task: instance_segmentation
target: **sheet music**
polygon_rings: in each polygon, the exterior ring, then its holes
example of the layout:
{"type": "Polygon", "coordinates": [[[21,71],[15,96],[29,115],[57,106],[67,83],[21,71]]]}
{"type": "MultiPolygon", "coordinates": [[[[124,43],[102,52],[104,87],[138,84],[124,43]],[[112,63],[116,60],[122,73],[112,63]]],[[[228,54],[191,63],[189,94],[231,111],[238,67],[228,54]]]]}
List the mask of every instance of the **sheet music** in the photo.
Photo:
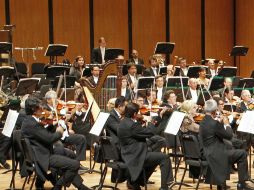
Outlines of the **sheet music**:
{"type": "Polygon", "coordinates": [[[240,121],[237,131],[238,131],[254,134],[254,111],[245,111],[247,112],[243,113],[243,115],[240,121]]]}
{"type": "Polygon", "coordinates": [[[101,112],[100,111],[99,115],[96,120],[94,124],[89,133],[92,134],[97,135],[95,136],[100,136],[102,130],[110,114],[109,113],[101,112]]]}
{"type": "Polygon", "coordinates": [[[18,112],[13,110],[9,110],[5,123],[2,133],[4,135],[8,137],[11,137],[11,135],[15,126],[16,122],[17,119],[19,114],[18,112]]]}
{"type": "Polygon", "coordinates": [[[182,123],[185,116],[185,113],[176,111],[174,111],[171,116],[167,124],[166,128],[164,132],[170,134],[176,135],[178,132],[180,128],[182,123]]]}

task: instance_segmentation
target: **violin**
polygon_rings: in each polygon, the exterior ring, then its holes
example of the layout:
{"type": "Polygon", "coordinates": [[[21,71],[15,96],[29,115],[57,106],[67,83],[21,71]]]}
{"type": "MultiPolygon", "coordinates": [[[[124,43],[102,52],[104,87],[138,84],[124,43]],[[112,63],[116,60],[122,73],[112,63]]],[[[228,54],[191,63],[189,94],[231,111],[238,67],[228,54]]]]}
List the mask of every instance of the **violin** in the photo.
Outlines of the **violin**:
{"type": "Polygon", "coordinates": [[[194,121],[198,123],[200,123],[203,119],[205,116],[205,114],[198,113],[198,114],[193,117],[194,121]]]}

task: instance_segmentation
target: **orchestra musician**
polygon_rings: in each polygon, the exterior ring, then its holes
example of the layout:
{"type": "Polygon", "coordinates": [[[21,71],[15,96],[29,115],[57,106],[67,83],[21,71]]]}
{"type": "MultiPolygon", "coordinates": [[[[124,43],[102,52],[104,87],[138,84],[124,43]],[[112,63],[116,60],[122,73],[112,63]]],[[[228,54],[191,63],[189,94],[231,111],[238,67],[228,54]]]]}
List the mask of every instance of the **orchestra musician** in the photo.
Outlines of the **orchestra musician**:
{"type": "Polygon", "coordinates": [[[130,57],[129,62],[136,63],[134,64],[140,65],[144,65],[144,62],[142,58],[139,58],[139,55],[137,50],[133,49],[132,51],[131,58],[130,57]]]}
{"type": "Polygon", "coordinates": [[[207,62],[208,67],[207,74],[211,76],[211,77],[215,77],[213,76],[217,75],[217,71],[215,65],[215,60],[213,59],[208,59],[208,64],[207,62]]]}
{"type": "Polygon", "coordinates": [[[86,79],[91,83],[92,86],[96,87],[98,83],[99,79],[100,71],[100,69],[98,65],[93,65],[91,68],[91,73],[92,75],[86,79]]]}
{"type": "Polygon", "coordinates": [[[134,98],[134,92],[130,90],[129,86],[128,88],[127,77],[123,76],[122,78],[121,85],[121,96],[124,96],[128,102],[130,100],[133,98],[134,98]]]}
{"type": "Polygon", "coordinates": [[[159,75],[158,74],[155,78],[155,87],[157,91],[156,98],[159,102],[162,102],[163,98],[163,94],[165,93],[166,89],[164,86],[164,81],[163,76],[159,75]]]}
{"type": "Polygon", "coordinates": [[[197,114],[197,111],[196,113],[198,106],[191,100],[187,100],[183,102],[180,107],[180,111],[186,113],[186,117],[184,119],[182,124],[180,128],[181,132],[185,133],[190,132],[196,133],[196,135],[199,131],[199,126],[196,122],[195,124],[194,116],[198,115],[197,114]]]}
{"type": "MultiPolygon", "coordinates": [[[[68,128],[68,133],[69,135],[63,140],[62,141],[63,143],[71,145],[75,145],[76,149],[76,159],[80,161],[86,159],[86,145],[87,141],[85,137],[85,136],[79,134],[75,134],[74,130],[72,130],[72,128],[71,123],[66,123],[67,126],[70,126],[69,130],[68,128]]],[[[56,111],[57,113],[57,95],[55,91],[51,90],[45,94],[45,101],[42,106],[45,110],[53,112],[55,114],[56,111]]],[[[53,124],[54,126],[50,126],[47,128],[53,128],[53,132],[56,124],[57,124],[57,122],[56,120],[53,124]]],[[[58,143],[55,145],[62,146],[62,144],[59,140],[58,143]]]]}
{"type": "Polygon", "coordinates": [[[133,90],[135,90],[137,83],[137,82],[139,75],[137,75],[137,68],[135,64],[131,62],[127,64],[127,68],[128,72],[126,76],[125,76],[127,79],[128,86],[133,90]]]}
{"type": "Polygon", "coordinates": [[[142,170],[145,169],[146,180],[147,178],[148,180],[150,176],[154,171],[158,164],[161,170],[161,185],[160,190],[168,190],[168,183],[173,181],[172,169],[171,162],[167,155],[160,152],[149,152],[146,142],[146,138],[150,138],[154,136],[153,132],[148,128],[143,128],[140,124],[136,122],[136,117],[138,113],[139,109],[138,105],[134,103],[128,103],[125,108],[125,117],[120,123],[117,133],[119,139],[121,150],[121,154],[122,158],[126,164],[131,178],[130,181],[133,190],[141,190],[140,185],[142,185],[143,179],[142,170]]]}
{"type": "Polygon", "coordinates": [[[165,77],[165,84],[167,84],[168,78],[170,78],[174,76],[174,71],[175,73],[174,66],[175,65],[168,65],[167,68],[167,75],[165,77]]]}
{"type": "Polygon", "coordinates": [[[200,92],[201,91],[197,89],[198,85],[197,83],[197,79],[193,78],[190,78],[188,82],[188,85],[189,87],[186,94],[186,99],[191,100],[195,103],[197,103],[198,97],[200,92]]]}
{"type": "Polygon", "coordinates": [[[32,148],[35,159],[35,165],[37,176],[35,185],[37,189],[44,189],[44,183],[47,178],[47,171],[50,169],[60,170],[63,172],[60,178],[56,182],[53,188],[55,190],[60,190],[64,185],[69,186],[71,182],[74,186],[80,190],[86,190],[90,189],[82,183],[83,179],[78,175],[78,169],[80,168],[80,164],[78,160],[75,160],[65,156],[61,155],[54,154],[52,151],[53,145],[56,141],[60,140],[64,131],[62,127],[58,126],[54,133],[48,131],[40,122],[40,120],[37,115],[41,113],[40,100],[32,96],[26,100],[25,105],[25,109],[28,116],[25,120],[22,125],[21,131],[24,138],[28,138],[31,143],[32,148]]]}
{"type": "Polygon", "coordinates": [[[83,76],[83,72],[86,66],[84,59],[85,58],[81,56],[77,56],[74,61],[73,65],[71,67],[69,72],[69,76],[75,76],[76,80],[76,82],[83,76]]]}
{"type": "Polygon", "coordinates": [[[176,101],[177,97],[174,91],[173,90],[169,90],[165,92],[163,98],[163,104],[162,102],[161,107],[166,107],[174,109],[172,110],[177,110],[179,108],[180,104],[176,101]]]}
{"type": "Polygon", "coordinates": [[[203,85],[205,88],[209,88],[208,87],[210,81],[207,77],[206,79],[206,69],[203,67],[202,66],[199,70],[199,77],[197,78],[197,82],[199,85],[203,85]]]}
{"type": "Polygon", "coordinates": [[[250,91],[245,89],[246,90],[242,90],[241,95],[242,102],[241,102],[237,108],[237,112],[243,113],[244,112],[250,109],[251,107],[252,109],[252,105],[254,101],[251,97],[251,95],[250,91]]]}
{"type": "Polygon", "coordinates": [[[98,41],[99,42],[99,46],[98,48],[94,48],[92,51],[91,62],[94,64],[103,64],[107,61],[106,58],[106,41],[104,37],[100,37],[98,41]]]}
{"type": "Polygon", "coordinates": [[[180,67],[180,71],[179,76],[187,76],[188,70],[187,64],[187,60],[184,58],[179,58],[178,61],[178,63],[180,67]]]}
{"type": "Polygon", "coordinates": [[[144,70],[144,74],[142,75],[147,76],[157,76],[159,73],[159,68],[157,60],[155,56],[151,56],[149,59],[150,68],[149,66],[148,68],[144,70]]]}
{"type": "Polygon", "coordinates": [[[217,189],[226,189],[225,182],[229,175],[229,170],[231,164],[237,163],[238,173],[238,179],[237,190],[253,189],[244,182],[249,179],[248,172],[247,154],[245,150],[237,149],[227,150],[226,145],[223,141],[224,138],[229,140],[233,137],[233,132],[230,125],[227,117],[216,118],[216,112],[218,108],[216,101],[211,99],[205,102],[205,107],[204,107],[206,115],[200,124],[199,132],[200,138],[201,143],[203,147],[204,155],[208,163],[209,167],[207,176],[206,180],[211,182],[217,185],[217,189]]]}

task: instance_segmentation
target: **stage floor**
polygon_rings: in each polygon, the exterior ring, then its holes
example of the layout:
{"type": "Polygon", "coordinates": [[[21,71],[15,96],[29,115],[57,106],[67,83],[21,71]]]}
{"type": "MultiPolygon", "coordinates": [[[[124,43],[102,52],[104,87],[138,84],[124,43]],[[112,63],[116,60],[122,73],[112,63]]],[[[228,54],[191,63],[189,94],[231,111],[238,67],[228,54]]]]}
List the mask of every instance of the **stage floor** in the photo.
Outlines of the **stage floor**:
{"type": "MultiPolygon", "coordinates": [[[[88,174],[90,173],[86,173],[81,175],[84,180],[84,184],[90,187],[94,186],[99,184],[100,176],[100,174],[96,173],[88,174]]],[[[0,190],[6,189],[10,187],[9,186],[11,179],[11,172],[10,172],[6,174],[1,174],[6,170],[2,168],[0,170],[0,190]]],[[[158,166],[156,173],[155,171],[149,180],[155,182],[155,184],[150,184],[147,186],[149,190],[158,190],[160,187],[160,170],[158,166]]],[[[235,174],[231,174],[231,179],[226,184],[230,186],[230,190],[232,190],[236,189],[236,183],[238,178],[237,172],[233,173],[235,174]]],[[[186,187],[182,186],[182,190],[191,189],[195,189],[196,184],[195,182],[194,184],[192,179],[188,177],[190,173],[186,172],[185,178],[184,182],[192,186],[190,187],[186,187]]],[[[22,189],[22,183],[23,185],[24,178],[20,178],[19,174],[18,173],[15,179],[16,184],[16,188],[22,189]]],[[[113,185],[115,184],[110,182],[111,170],[108,170],[108,174],[105,181],[104,185],[111,185],[115,186],[113,185]]],[[[205,190],[209,190],[210,188],[209,184],[200,183],[199,189],[205,190]]],[[[118,184],[118,188],[121,190],[127,190],[126,182],[118,184]]],[[[181,178],[183,173],[183,169],[179,169],[178,176],[177,174],[177,179],[179,182],[181,178]]],[[[89,156],[88,156],[86,161],[81,162],[83,166],[89,167],[89,156]]],[[[50,190],[53,186],[49,183],[51,182],[46,182],[45,187],[45,189],[50,190]]],[[[100,165],[101,164],[97,163],[96,162],[95,169],[99,169],[100,165]]],[[[66,188],[69,190],[76,189],[72,186],[68,187],[70,188],[66,188]]],[[[252,168],[252,178],[254,178],[254,168],[252,168]]],[[[29,189],[30,184],[27,184],[25,189],[29,189]]],[[[182,168],[184,166],[184,162],[182,160],[181,164],[182,168]]],[[[174,189],[178,189],[178,185],[172,188],[174,189]]],[[[213,189],[216,189],[216,186],[213,186],[213,189]]],[[[10,160],[7,162],[11,164],[11,161],[10,160]]],[[[249,184],[252,185],[254,188],[254,184],[249,184]]],[[[87,155],[89,155],[89,152],[87,152],[87,155]]],[[[174,165],[174,162],[171,163],[174,165]]]]}

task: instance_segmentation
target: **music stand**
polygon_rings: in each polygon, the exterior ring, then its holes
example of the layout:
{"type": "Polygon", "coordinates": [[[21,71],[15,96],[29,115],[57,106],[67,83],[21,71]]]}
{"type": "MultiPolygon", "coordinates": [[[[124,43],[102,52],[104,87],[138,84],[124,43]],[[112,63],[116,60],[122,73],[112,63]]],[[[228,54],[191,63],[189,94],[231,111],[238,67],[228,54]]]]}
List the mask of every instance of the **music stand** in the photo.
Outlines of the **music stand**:
{"type": "Polygon", "coordinates": [[[228,55],[233,56],[238,56],[239,58],[239,76],[240,74],[240,56],[246,56],[249,48],[244,46],[234,46],[232,49],[230,54],[228,55]]]}
{"type": "Polygon", "coordinates": [[[120,55],[124,56],[124,50],[119,48],[108,48],[110,49],[106,49],[105,52],[105,61],[113,60],[115,59],[120,55]]]}
{"type": "Polygon", "coordinates": [[[206,66],[202,66],[204,65],[200,66],[189,66],[188,69],[187,76],[190,78],[198,78],[199,76],[200,67],[201,68],[205,68],[207,72],[208,67],[206,66]]]}
{"type": "MultiPolygon", "coordinates": [[[[75,76],[66,76],[66,88],[73,88],[75,84],[76,78],[75,76]]],[[[52,80],[52,84],[53,88],[56,88],[58,84],[60,76],[56,76],[54,80],[53,82],[52,80]]],[[[62,81],[61,86],[60,88],[64,88],[65,87],[63,82],[62,81]]]]}
{"type": "Polygon", "coordinates": [[[198,97],[197,104],[198,105],[204,106],[205,104],[205,102],[206,101],[210,99],[211,98],[209,92],[208,92],[205,90],[203,90],[203,95],[202,92],[200,92],[198,97]],[[205,98],[205,100],[204,102],[204,98],[205,98]],[[204,97],[202,96],[204,95],[204,97]]]}
{"type": "Polygon", "coordinates": [[[0,42],[0,53],[5,53],[10,54],[12,50],[12,43],[8,42],[0,42]]]}
{"type": "Polygon", "coordinates": [[[177,88],[181,87],[181,79],[179,78],[182,78],[183,87],[189,86],[188,85],[188,83],[189,77],[172,77],[168,78],[167,84],[167,88],[173,87],[177,87],[177,88]]]}
{"type": "Polygon", "coordinates": [[[238,87],[241,88],[253,88],[254,86],[254,79],[252,78],[244,78],[240,79],[238,87]]]}
{"type": "Polygon", "coordinates": [[[137,83],[137,89],[148,89],[152,87],[153,87],[154,83],[154,77],[139,77],[137,83]]]}
{"type": "Polygon", "coordinates": [[[228,104],[224,104],[224,110],[231,112],[235,112],[236,110],[236,105],[228,104]]]}
{"type": "Polygon", "coordinates": [[[20,78],[16,91],[15,96],[22,96],[28,94],[32,94],[36,89],[40,80],[40,78],[22,78],[21,80],[20,78]]]}
{"type": "Polygon", "coordinates": [[[168,63],[169,58],[169,54],[172,54],[173,51],[175,46],[175,43],[171,42],[157,42],[154,52],[154,54],[165,54],[166,56],[166,63],[168,63]]]}
{"type": "Polygon", "coordinates": [[[5,66],[1,66],[3,67],[0,67],[0,76],[4,76],[4,78],[7,78],[12,76],[15,72],[15,71],[14,67],[5,66]]]}
{"type": "Polygon", "coordinates": [[[219,89],[224,88],[224,78],[222,77],[215,76],[211,79],[211,83],[210,81],[208,89],[211,91],[215,91],[219,89]]]}
{"type": "Polygon", "coordinates": [[[232,77],[236,76],[237,71],[237,67],[228,66],[224,66],[220,71],[218,74],[218,76],[228,77],[232,77]]]}
{"type": "Polygon", "coordinates": [[[44,72],[46,74],[46,78],[56,78],[54,77],[59,76],[64,73],[65,70],[67,76],[69,73],[70,67],[64,66],[51,66],[47,68],[44,72]]]}
{"type": "Polygon", "coordinates": [[[67,49],[68,45],[60,44],[49,44],[45,52],[45,56],[49,56],[50,58],[50,64],[55,64],[53,63],[57,64],[57,57],[60,56],[64,56],[67,49]]]}
{"type": "Polygon", "coordinates": [[[167,66],[161,66],[163,67],[159,67],[159,74],[162,75],[166,75],[167,73],[167,66]]]}
{"type": "Polygon", "coordinates": [[[175,69],[174,76],[180,76],[180,69],[181,71],[180,66],[175,66],[175,69]]]}

